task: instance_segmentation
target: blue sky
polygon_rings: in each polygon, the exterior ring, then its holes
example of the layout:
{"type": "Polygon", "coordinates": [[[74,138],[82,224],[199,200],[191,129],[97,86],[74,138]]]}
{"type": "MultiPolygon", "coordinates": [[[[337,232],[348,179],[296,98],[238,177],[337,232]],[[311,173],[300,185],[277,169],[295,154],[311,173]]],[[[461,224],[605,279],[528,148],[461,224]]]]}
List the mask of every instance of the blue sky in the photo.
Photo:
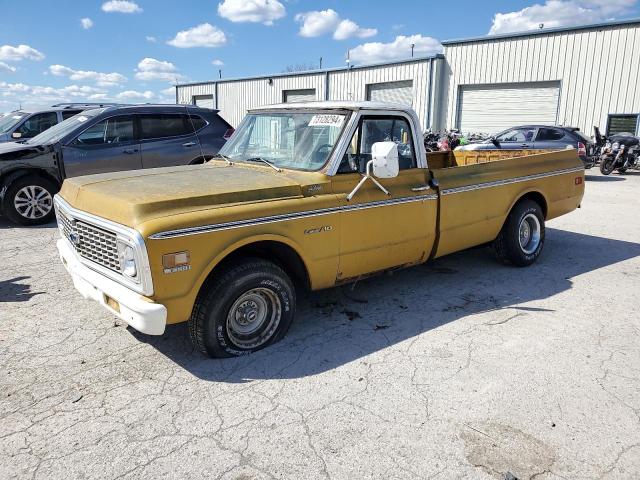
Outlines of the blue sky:
{"type": "Polygon", "coordinates": [[[638,0],[542,0],[538,2],[497,0],[444,2],[411,0],[399,2],[355,0],[173,0],[112,0],[108,1],[26,0],[22,2],[2,2],[0,20],[0,111],[12,110],[20,105],[36,108],[61,101],[173,102],[172,84],[176,81],[197,81],[217,78],[219,68],[224,78],[279,72],[296,65],[313,66],[323,57],[323,67],[345,66],[346,51],[350,51],[353,62],[359,64],[409,57],[411,43],[415,44],[416,56],[439,52],[441,40],[531,29],[543,22],[547,28],[640,16],[638,0]]]}

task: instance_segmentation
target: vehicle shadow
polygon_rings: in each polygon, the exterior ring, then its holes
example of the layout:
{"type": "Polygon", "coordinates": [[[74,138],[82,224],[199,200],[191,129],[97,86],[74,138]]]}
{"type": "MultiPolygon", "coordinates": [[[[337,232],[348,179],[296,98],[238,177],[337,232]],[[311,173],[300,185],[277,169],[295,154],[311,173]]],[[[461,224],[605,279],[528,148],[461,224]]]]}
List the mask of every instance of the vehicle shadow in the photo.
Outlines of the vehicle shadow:
{"type": "Polygon", "coordinates": [[[24,302],[29,300],[34,296],[44,293],[45,292],[32,292],[29,284],[18,283],[31,277],[25,276],[20,276],[12,279],[0,281],[0,303],[5,303],[24,302]]]}
{"type": "Polygon", "coordinates": [[[285,340],[252,355],[237,358],[212,360],[194,351],[189,341],[186,324],[170,325],[164,335],[158,337],[146,336],[129,329],[138,339],[151,345],[190,373],[203,380],[237,383],[258,379],[299,378],[328,371],[382,349],[482,312],[504,310],[505,319],[517,314],[522,317],[531,311],[554,312],[545,308],[544,300],[571,289],[572,278],[640,255],[640,244],[548,228],[545,250],[536,265],[523,269],[503,266],[497,263],[487,248],[472,249],[439,259],[429,264],[362,281],[355,285],[301,295],[296,319],[285,340]],[[524,307],[520,304],[536,301],[540,303],[524,307]]]}
{"type": "Polygon", "coordinates": [[[57,223],[54,221],[41,225],[31,226],[24,226],[15,224],[8,220],[6,217],[0,216],[0,230],[16,229],[26,229],[57,228],[57,223]]]}
{"type": "Polygon", "coordinates": [[[585,178],[586,181],[601,182],[607,182],[624,181],[625,179],[624,177],[616,176],[606,176],[602,175],[600,176],[590,175],[586,175],[585,178]]]}

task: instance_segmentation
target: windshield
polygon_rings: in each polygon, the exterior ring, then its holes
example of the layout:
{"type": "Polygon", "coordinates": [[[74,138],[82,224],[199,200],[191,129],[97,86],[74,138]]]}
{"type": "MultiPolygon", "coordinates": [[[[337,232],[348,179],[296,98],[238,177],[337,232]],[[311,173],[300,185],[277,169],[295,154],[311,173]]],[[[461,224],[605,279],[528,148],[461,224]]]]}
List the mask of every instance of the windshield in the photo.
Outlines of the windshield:
{"type": "Polygon", "coordinates": [[[277,167],[311,171],[318,170],[324,166],[341,134],[347,115],[342,113],[298,112],[268,113],[248,114],[231,138],[218,153],[233,161],[267,161],[277,167]]]}
{"type": "Polygon", "coordinates": [[[0,135],[8,132],[24,118],[29,114],[22,112],[13,112],[11,113],[5,115],[7,116],[0,116],[0,135]]]}
{"type": "Polygon", "coordinates": [[[77,128],[82,125],[86,125],[86,122],[97,115],[103,112],[106,109],[92,109],[73,116],[50,128],[29,140],[25,143],[42,145],[56,142],[75,130],[77,128]]]}

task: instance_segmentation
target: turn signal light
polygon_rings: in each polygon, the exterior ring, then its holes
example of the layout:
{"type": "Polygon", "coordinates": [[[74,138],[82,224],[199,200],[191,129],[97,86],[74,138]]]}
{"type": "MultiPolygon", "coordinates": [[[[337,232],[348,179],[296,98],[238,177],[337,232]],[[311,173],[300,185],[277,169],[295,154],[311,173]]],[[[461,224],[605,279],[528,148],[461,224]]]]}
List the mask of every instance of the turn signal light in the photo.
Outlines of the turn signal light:
{"type": "Polygon", "coordinates": [[[585,144],[578,142],[578,155],[581,156],[585,156],[587,155],[586,148],[585,144]]]}
{"type": "Polygon", "coordinates": [[[583,181],[582,177],[576,177],[575,180],[575,185],[578,186],[576,185],[580,185],[584,182],[583,181]]]}

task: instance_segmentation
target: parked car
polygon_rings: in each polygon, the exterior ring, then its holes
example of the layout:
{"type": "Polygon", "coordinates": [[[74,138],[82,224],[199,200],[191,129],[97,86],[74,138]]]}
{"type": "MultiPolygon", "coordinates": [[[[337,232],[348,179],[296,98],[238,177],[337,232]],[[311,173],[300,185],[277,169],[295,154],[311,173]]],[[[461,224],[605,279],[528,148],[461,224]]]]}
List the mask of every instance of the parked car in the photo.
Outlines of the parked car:
{"type": "Polygon", "coordinates": [[[479,164],[475,152],[459,152],[467,157],[465,164],[442,163],[443,157],[455,157],[456,152],[425,153],[418,115],[407,106],[385,103],[344,101],[293,103],[257,108],[249,112],[217,159],[201,165],[67,179],[55,200],[60,236],[57,244],[62,261],[83,297],[96,301],[140,332],[160,336],[166,325],[187,321],[192,341],[201,352],[216,357],[243,355],[259,350],[283,338],[295,317],[297,288],[316,290],[350,282],[375,273],[413,265],[492,241],[499,260],[521,267],[535,263],[545,244],[545,221],[573,211],[580,205],[584,191],[584,166],[572,149],[520,157],[517,152],[502,152],[504,157],[479,164]]]}
{"type": "Polygon", "coordinates": [[[31,225],[47,222],[53,218],[53,196],[59,189],[65,178],[105,172],[201,163],[213,157],[224,144],[233,131],[230,125],[213,110],[183,105],[141,105],[137,106],[114,106],[89,110],[70,118],[27,141],[0,144],[0,211],[16,224],[31,225]]]}
{"type": "Polygon", "coordinates": [[[21,110],[10,112],[0,116],[0,143],[27,140],[36,136],[57,124],[85,110],[97,108],[106,106],[108,104],[80,103],[65,103],[53,105],[50,109],[32,112],[21,110]]]}
{"type": "Polygon", "coordinates": [[[560,150],[568,148],[574,148],[578,150],[578,155],[588,169],[594,165],[597,155],[595,143],[577,128],[573,127],[538,125],[526,125],[511,128],[495,135],[488,139],[477,143],[471,143],[457,148],[461,150],[491,150],[495,149],[518,150],[560,150]]]}

